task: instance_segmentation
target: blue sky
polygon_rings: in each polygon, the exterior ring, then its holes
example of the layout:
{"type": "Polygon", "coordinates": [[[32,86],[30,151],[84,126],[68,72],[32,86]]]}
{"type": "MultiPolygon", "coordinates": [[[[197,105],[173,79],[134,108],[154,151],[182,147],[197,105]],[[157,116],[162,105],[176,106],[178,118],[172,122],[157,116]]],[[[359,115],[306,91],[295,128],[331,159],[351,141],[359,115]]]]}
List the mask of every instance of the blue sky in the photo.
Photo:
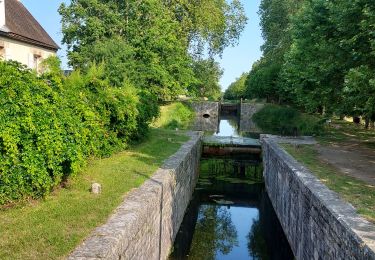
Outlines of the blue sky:
{"type": "Polygon", "coordinates": [[[224,52],[222,59],[218,60],[224,70],[224,74],[220,82],[223,90],[227,88],[230,84],[244,72],[248,72],[251,68],[253,63],[258,60],[261,56],[260,46],[263,44],[263,39],[261,35],[261,29],[259,23],[260,22],[259,17],[257,13],[260,5],[260,0],[241,0],[245,8],[246,14],[248,18],[248,22],[246,27],[239,41],[239,45],[233,48],[227,48],[224,52]]]}
{"type": "MultiPolygon", "coordinates": [[[[253,63],[261,57],[260,45],[262,45],[263,41],[259,24],[259,18],[257,13],[260,2],[260,0],[242,0],[249,20],[247,25],[240,39],[239,45],[235,47],[226,49],[223,54],[222,59],[218,59],[221,65],[224,70],[224,74],[220,82],[223,90],[238,77],[244,72],[246,72],[250,70],[253,63]]],[[[60,17],[57,10],[62,2],[68,3],[70,0],[50,0],[46,1],[26,0],[22,0],[22,2],[51,36],[61,48],[58,54],[62,59],[64,68],[66,68],[67,60],[65,56],[66,49],[61,43],[62,37],[60,21],[60,17]]]]}

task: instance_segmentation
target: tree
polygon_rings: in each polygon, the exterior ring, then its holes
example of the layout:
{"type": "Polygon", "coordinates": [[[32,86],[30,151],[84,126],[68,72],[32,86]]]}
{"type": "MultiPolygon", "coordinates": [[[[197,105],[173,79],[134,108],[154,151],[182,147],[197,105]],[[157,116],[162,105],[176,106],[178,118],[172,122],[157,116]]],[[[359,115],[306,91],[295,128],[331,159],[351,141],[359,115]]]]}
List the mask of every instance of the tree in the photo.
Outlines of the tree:
{"type": "Polygon", "coordinates": [[[266,99],[267,102],[278,103],[280,99],[280,93],[281,89],[279,83],[279,78],[280,64],[269,62],[266,57],[262,57],[260,61],[256,62],[253,66],[247,78],[245,83],[246,89],[246,97],[251,98],[257,98],[266,99]]]}
{"type": "Polygon", "coordinates": [[[345,78],[345,87],[343,92],[345,101],[344,106],[344,111],[351,115],[358,116],[363,116],[365,119],[365,127],[368,128],[370,120],[375,121],[375,77],[374,71],[367,66],[360,66],[349,71],[345,78]]]}
{"type": "Polygon", "coordinates": [[[202,1],[180,0],[162,0],[167,9],[174,11],[175,18],[180,24],[179,38],[184,39],[187,46],[195,55],[201,56],[204,52],[204,46],[208,46],[208,52],[210,56],[215,55],[220,55],[226,47],[236,45],[240,35],[243,30],[247,20],[243,6],[239,0],[233,0],[229,1],[223,0],[208,0],[202,1]]]}
{"type": "Polygon", "coordinates": [[[138,87],[150,90],[161,99],[169,99],[179,94],[184,93],[194,80],[194,76],[191,65],[192,61],[191,51],[200,59],[199,51],[193,51],[194,45],[201,46],[208,46],[210,55],[220,54],[225,47],[236,43],[246,21],[243,8],[238,0],[228,3],[224,0],[197,1],[177,0],[172,1],[152,0],[137,1],[133,0],[124,1],[106,0],[72,0],[69,5],[62,4],[59,10],[62,16],[63,32],[63,42],[67,44],[70,64],[78,68],[85,69],[89,62],[103,62],[109,66],[108,72],[114,76],[112,83],[117,84],[125,79],[129,80],[138,87]]]}
{"type": "Polygon", "coordinates": [[[247,97],[252,98],[266,98],[268,102],[291,102],[293,98],[284,88],[283,81],[281,77],[282,68],[285,61],[285,55],[289,50],[292,42],[290,29],[291,27],[291,20],[301,5],[301,1],[293,0],[263,0],[261,3],[259,13],[261,20],[260,24],[262,28],[262,35],[265,41],[261,48],[263,52],[263,56],[253,67],[249,74],[246,84],[246,89],[247,97]]]}
{"type": "Polygon", "coordinates": [[[306,2],[300,12],[293,21],[292,47],[286,57],[286,62],[283,68],[283,78],[291,91],[296,94],[298,104],[305,109],[312,112],[325,112],[329,114],[335,113],[339,114],[352,112],[358,113],[358,106],[363,108],[364,104],[355,104],[362,94],[358,87],[362,87],[364,95],[372,95],[370,80],[367,75],[369,71],[374,72],[373,45],[374,36],[371,32],[375,25],[374,20],[374,2],[363,0],[346,2],[333,0],[329,1],[319,0],[306,2]],[[367,86],[362,82],[355,84],[352,78],[366,78],[367,86]],[[355,95],[349,98],[348,93],[355,95]],[[347,103],[352,103],[350,108],[347,103]]]}
{"type": "Polygon", "coordinates": [[[293,44],[287,55],[283,70],[283,78],[290,92],[294,93],[296,97],[296,104],[311,112],[322,112],[333,113],[337,108],[341,100],[342,88],[346,62],[345,61],[348,57],[346,53],[341,50],[335,37],[337,30],[334,23],[330,19],[330,11],[326,1],[322,0],[313,0],[305,3],[301,11],[293,20],[292,31],[293,44]]]}
{"type": "Polygon", "coordinates": [[[237,78],[235,82],[231,83],[227,90],[225,91],[224,95],[224,99],[230,99],[237,100],[245,97],[246,87],[245,85],[247,77],[248,77],[248,73],[244,73],[238,78],[237,78]]]}
{"type": "Polygon", "coordinates": [[[114,1],[88,0],[75,0],[68,6],[62,5],[59,10],[62,15],[64,37],[63,41],[68,44],[70,61],[71,65],[83,69],[91,62],[104,62],[113,84],[121,85],[123,80],[130,80],[136,87],[147,89],[162,99],[167,99],[185,90],[192,77],[192,71],[189,66],[191,61],[180,39],[177,38],[175,33],[178,29],[179,24],[172,20],[172,15],[170,11],[164,9],[160,2],[154,1],[127,1],[125,6],[121,3],[114,1]]]}
{"type": "Polygon", "coordinates": [[[220,77],[222,76],[223,72],[219,65],[220,64],[211,58],[207,59],[198,59],[194,61],[192,66],[196,80],[189,86],[188,91],[190,94],[196,97],[207,97],[216,100],[221,96],[221,89],[219,83],[220,77]]]}

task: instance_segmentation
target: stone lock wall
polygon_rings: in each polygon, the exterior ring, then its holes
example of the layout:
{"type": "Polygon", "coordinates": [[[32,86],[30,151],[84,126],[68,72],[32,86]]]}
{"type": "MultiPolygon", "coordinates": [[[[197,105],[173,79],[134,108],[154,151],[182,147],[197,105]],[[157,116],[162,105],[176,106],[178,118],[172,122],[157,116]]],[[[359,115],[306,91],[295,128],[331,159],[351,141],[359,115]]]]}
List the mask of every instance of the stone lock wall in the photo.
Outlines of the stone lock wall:
{"type": "Polygon", "coordinates": [[[193,102],[190,104],[192,108],[195,112],[197,117],[203,117],[204,114],[208,114],[210,117],[214,118],[218,118],[219,116],[219,102],[215,102],[203,101],[201,102],[193,102]]]}
{"type": "Polygon", "coordinates": [[[252,116],[265,106],[264,105],[259,103],[241,103],[241,107],[240,124],[240,131],[246,131],[259,133],[261,132],[260,130],[252,120],[252,116]]]}
{"type": "Polygon", "coordinates": [[[335,259],[375,259],[375,226],[359,216],[351,205],[341,200],[337,194],[331,191],[306,169],[281,148],[272,138],[262,138],[263,160],[265,169],[264,174],[267,191],[293,251],[297,259],[320,259],[324,260],[335,259]]]}
{"type": "Polygon", "coordinates": [[[198,169],[201,153],[201,133],[191,133],[191,139],[181,147],[177,153],[170,157],[156,173],[139,188],[131,191],[105,224],[97,229],[67,258],[72,260],[95,259],[145,259],[149,260],[158,259],[167,259],[189,203],[198,178],[198,169]]]}

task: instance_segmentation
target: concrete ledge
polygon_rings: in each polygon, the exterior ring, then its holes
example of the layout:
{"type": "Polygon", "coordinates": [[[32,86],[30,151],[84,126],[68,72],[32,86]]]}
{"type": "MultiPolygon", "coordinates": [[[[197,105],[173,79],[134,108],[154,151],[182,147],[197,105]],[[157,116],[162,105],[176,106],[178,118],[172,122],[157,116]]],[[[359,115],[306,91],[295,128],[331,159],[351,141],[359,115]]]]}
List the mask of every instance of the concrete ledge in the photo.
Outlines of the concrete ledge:
{"type": "Polygon", "coordinates": [[[139,188],[132,191],[127,195],[123,202],[103,226],[96,228],[93,232],[68,258],[72,260],[95,259],[167,259],[189,203],[198,178],[198,169],[201,152],[201,133],[190,133],[191,139],[181,147],[177,153],[170,157],[156,173],[139,188]]]}
{"type": "Polygon", "coordinates": [[[286,152],[272,138],[262,137],[263,159],[265,166],[264,174],[266,186],[269,196],[293,251],[297,259],[375,259],[375,226],[358,215],[353,206],[341,200],[337,194],[326,187],[307,169],[300,164],[286,152]]]}

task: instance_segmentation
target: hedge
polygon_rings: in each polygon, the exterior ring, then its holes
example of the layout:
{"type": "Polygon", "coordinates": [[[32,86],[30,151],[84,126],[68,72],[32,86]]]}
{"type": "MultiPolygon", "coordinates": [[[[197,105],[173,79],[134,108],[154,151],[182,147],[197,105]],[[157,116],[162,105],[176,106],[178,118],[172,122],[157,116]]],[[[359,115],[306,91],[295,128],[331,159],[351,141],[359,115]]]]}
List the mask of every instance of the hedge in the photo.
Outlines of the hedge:
{"type": "Polygon", "coordinates": [[[147,133],[148,125],[158,113],[156,99],[146,92],[137,92],[131,85],[127,84],[120,88],[111,87],[104,74],[103,66],[92,66],[85,75],[77,71],[67,78],[51,73],[39,76],[18,63],[12,62],[0,62],[0,151],[1,155],[0,166],[0,205],[27,198],[38,198],[47,195],[52,189],[70,176],[79,172],[86,162],[89,156],[101,156],[110,155],[114,150],[125,147],[134,138],[140,138],[147,133]],[[148,102],[144,102],[147,96],[148,102]]]}

